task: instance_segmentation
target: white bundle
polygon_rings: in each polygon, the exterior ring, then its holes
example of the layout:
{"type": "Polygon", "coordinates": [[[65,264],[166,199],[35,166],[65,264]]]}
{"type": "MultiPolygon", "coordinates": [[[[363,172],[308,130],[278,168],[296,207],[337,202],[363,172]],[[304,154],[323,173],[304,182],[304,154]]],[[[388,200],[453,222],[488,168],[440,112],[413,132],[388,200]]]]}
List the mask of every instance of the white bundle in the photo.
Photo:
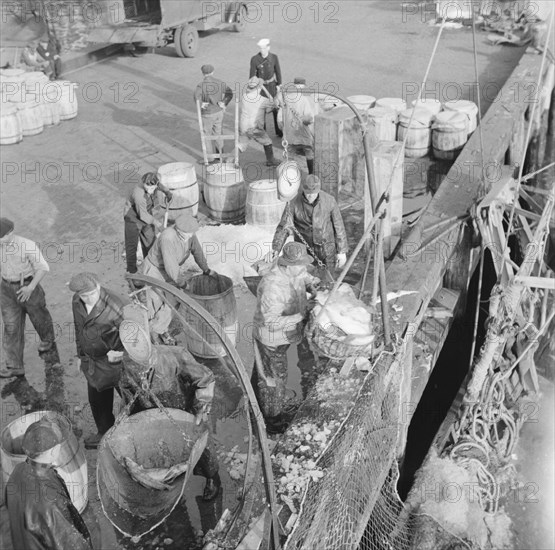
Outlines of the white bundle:
{"type": "MultiPolygon", "coordinates": [[[[341,340],[346,340],[353,345],[361,345],[370,344],[374,339],[372,327],[372,309],[356,298],[352,289],[348,284],[341,284],[326,306],[318,321],[319,326],[328,331],[333,330],[334,327],[338,327],[346,336],[337,338],[341,340]]],[[[331,291],[318,291],[316,298],[317,304],[313,311],[314,316],[318,316],[331,291]]]]}

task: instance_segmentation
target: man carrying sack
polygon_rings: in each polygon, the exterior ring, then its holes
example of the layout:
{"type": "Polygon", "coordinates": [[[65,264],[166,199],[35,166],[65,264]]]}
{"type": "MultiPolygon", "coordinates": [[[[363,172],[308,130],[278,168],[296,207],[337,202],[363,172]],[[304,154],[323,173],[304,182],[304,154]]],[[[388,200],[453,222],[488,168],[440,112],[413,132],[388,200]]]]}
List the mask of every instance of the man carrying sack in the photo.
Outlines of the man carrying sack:
{"type": "Polygon", "coordinates": [[[307,290],[320,282],[318,278],[311,276],[306,269],[313,259],[307,252],[305,245],[298,243],[288,243],[284,246],[282,255],[277,261],[263,276],[257,291],[257,303],[254,318],[253,334],[255,350],[255,366],[252,373],[251,381],[269,432],[279,434],[285,427],[283,418],[286,386],[288,374],[287,350],[291,344],[300,344],[303,338],[304,322],[308,313],[307,290]]]}
{"type": "Polygon", "coordinates": [[[98,432],[84,439],[86,449],[96,449],[105,433],[113,426],[115,420],[113,412],[114,387],[117,387],[121,373],[121,360],[123,353],[123,346],[119,336],[119,326],[123,318],[123,308],[126,302],[113,292],[100,286],[94,274],[85,272],[72,277],[69,287],[74,293],[72,305],[75,328],[75,337],[79,367],[87,380],[89,404],[98,432]]]}

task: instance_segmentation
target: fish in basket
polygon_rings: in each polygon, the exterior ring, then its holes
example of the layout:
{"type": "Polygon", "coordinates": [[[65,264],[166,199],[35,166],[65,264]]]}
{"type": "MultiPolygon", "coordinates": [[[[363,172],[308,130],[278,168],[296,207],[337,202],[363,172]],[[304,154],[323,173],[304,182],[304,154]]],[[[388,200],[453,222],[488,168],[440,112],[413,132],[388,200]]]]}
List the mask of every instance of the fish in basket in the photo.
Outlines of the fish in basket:
{"type": "Polygon", "coordinates": [[[126,417],[111,428],[102,440],[99,450],[97,464],[97,485],[103,512],[112,524],[124,535],[139,538],[156,528],[169,516],[184,494],[185,487],[207,443],[208,433],[207,428],[195,425],[195,416],[178,409],[166,408],[165,410],[151,409],[126,417]]]}
{"type": "Polygon", "coordinates": [[[308,339],[319,354],[334,360],[341,360],[351,357],[372,357],[375,338],[372,321],[373,315],[373,309],[357,299],[350,285],[342,284],[327,302],[330,291],[318,291],[316,295],[316,304],[310,314],[306,329],[306,334],[308,339]]]}

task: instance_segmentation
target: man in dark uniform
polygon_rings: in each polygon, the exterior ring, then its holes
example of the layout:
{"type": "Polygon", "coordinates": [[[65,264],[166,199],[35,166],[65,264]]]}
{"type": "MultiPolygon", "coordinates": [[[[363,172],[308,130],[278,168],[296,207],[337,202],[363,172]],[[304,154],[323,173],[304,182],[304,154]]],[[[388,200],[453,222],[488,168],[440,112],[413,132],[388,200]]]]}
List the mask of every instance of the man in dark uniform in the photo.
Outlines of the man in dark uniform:
{"type": "MultiPolygon", "coordinates": [[[[261,39],[257,44],[260,49],[260,53],[252,57],[250,63],[250,71],[249,78],[255,76],[263,80],[263,85],[272,97],[275,98],[279,87],[282,82],[281,70],[277,55],[270,53],[270,39],[261,39]]],[[[274,124],[276,135],[282,137],[282,131],[279,129],[277,119],[277,107],[273,111],[274,124]]],[[[267,96],[264,91],[262,95],[267,96]]]]}
{"type": "Polygon", "coordinates": [[[22,447],[27,459],[15,467],[6,485],[5,495],[10,524],[13,548],[31,550],[92,550],[91,537],[86,524],[71,501],[66,484],[55,469],[68,460],[61,456],[62,444],[67,436],[60,426],[46,417],[30,425],[23,438],[22,447]]]}
{"type": "Polygon", "coordinates": [[[48,62],[48,67],[46,71],[47,76],[52,80],[57,80],[61,77],[62,69],[61,56],[60,58],[61,48],[59,41],[51,34],[40,39],[39,44],[37,48],[37,52],[44,60],[48,62]]]}

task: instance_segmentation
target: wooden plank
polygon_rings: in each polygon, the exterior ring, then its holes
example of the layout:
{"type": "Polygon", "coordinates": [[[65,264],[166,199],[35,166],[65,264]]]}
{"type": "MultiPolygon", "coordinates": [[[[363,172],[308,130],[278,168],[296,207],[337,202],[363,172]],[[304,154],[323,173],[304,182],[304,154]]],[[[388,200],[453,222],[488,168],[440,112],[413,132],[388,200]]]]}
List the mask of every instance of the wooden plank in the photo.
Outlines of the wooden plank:
{"type": "Polygon", "coordinates": [[[356,116],[349,107],[339,107],[315,116],[315,162],[314,166],[315,174],[319,176],[322,182],[322,189],[338,199],[340,191],[345,190],[360,197],[364,196],[365,170],[364,152],[361,126],[356,116]]]}
{"type": "Polygon", "coordinates": [[[378,199],[387,189],[391,181],[386,218],[382,222],[384,229],[383,253],[386,258],[390,256],[400,240],[403,210],[403,203],[404,149],[402,143],[394,141],[382,141],[376,145],[372,151],[374,166],[374,172],[376,176],[376,189],[378,199]],[[395,162],[398,157],[402,160],[395,167],[395,162]]]}

